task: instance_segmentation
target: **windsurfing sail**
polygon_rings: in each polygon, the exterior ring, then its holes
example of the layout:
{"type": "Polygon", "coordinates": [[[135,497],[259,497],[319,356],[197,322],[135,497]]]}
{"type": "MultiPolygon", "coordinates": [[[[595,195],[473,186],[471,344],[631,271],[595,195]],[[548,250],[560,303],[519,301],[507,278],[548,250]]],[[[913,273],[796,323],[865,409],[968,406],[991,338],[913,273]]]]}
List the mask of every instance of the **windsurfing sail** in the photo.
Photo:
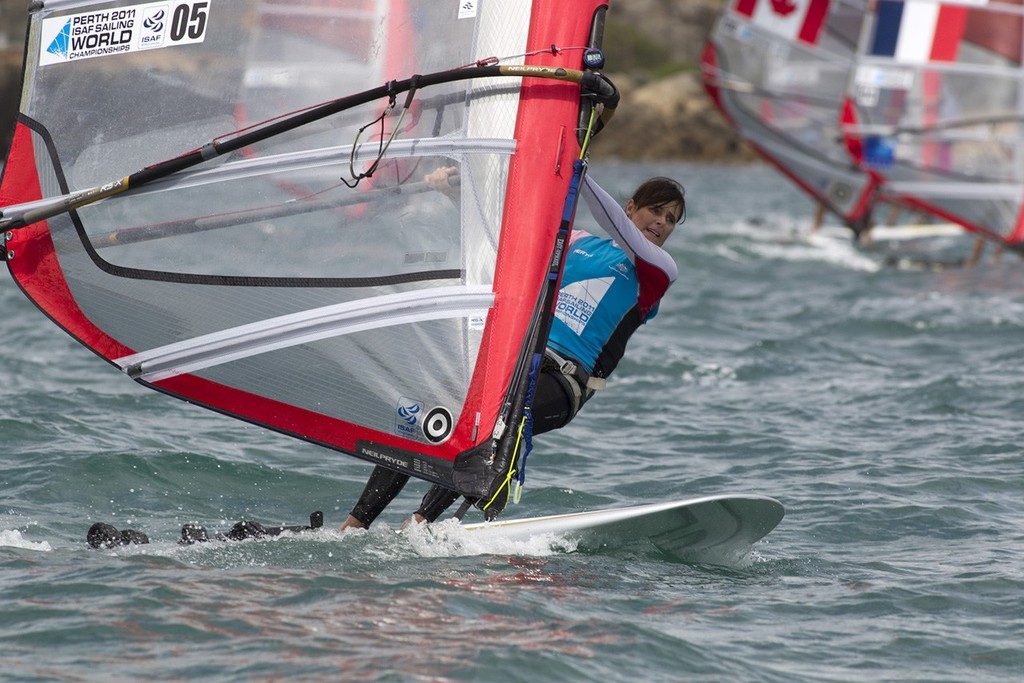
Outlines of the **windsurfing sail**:
{"type": "Polygon", "coordinates": [[[840,129],[840,113],[867,0],[729,0],[712,30],[702,58],[702,76],[706,90],[725,117],[753,149],[858,233],[868,226],[874,204],[879,200],[878,179],[855,165],[847,155],[840,129]]]}
{"type": "Polygon", "coordinates": [[[1022,28],[1024,9],[1021,0],[990,2],[983,0],[881,0],[869,7],[844,108],[844,131],[852,158],[906,204],[945,218],[998,243],[1019,250],[1024,239],[1024,162],[1024,70],[1022,66],[1022,28]]]}
{"type": "Polygon", "coordinates": [[[530,360],[543,345],[547,305],[560,273],[560,237],[572,219],[582,142],[579,122],[612,110],[618,95],[604,77],[584,69],[584,50],[600,45],[606,3],[599,0],[510,2],[462,0],[178,0],[155,2],[53,0],[31,6],[20,114],[0,190],[0,221],[8,270],[27,296],[68,334],[145,386],[225,414],[478,496],[490,496],[490,465],[523,414],[530,360]],[[439,168],[457,167],[459,187],[437,192],[423,179],[439,168]],[[452,481],[456,460],[479,475],[452,481]]]}

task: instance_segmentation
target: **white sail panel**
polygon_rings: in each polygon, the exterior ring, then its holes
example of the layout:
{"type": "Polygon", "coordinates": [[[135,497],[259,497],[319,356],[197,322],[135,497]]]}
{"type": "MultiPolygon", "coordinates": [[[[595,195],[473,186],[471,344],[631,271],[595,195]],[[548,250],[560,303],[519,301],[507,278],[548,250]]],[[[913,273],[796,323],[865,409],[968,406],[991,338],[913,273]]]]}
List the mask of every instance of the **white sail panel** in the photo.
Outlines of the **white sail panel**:
{"type": "Polygon", "coordinates": [[[52,25],[74,25],[75,17],[149,11],[151,5],[123,2],[51,2],[33,7],[24,93],[15,141],[0,191],[0,206],[16,204],[18,216],[82,189],[126,182],[177,159],[207,159],[175,173],[11,231],[6,241],[9,269],[28,295],[71,334],[139,381],[189,401],[443,483],[454,457],[489,437],[535,315],[561,214],[576,144],[580,86],[571,82],[533,84],[520,78],[439,79],[420,88],[417,74],[445,74],[499,59],[578,70],[600,2],[479,2],[474,13],[430,0],[339,0],[192,2],[180,5],[205,9],[202,39],[43,64],[52,25]],[[332,99],[377,93],[298,127],[275,127],[332,99]],[[459,188],[441,193],[423,181],[432,170],[456,166],[459,188]],[[444,433],[422,428],[426,414],[443,416],[444,433]]]}

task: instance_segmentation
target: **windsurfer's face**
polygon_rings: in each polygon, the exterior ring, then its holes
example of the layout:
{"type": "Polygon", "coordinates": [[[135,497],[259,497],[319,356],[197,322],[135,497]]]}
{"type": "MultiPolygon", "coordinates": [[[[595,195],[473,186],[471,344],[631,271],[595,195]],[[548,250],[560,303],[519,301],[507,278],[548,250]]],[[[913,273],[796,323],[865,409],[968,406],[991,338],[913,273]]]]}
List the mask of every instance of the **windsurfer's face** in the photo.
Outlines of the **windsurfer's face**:
{"type": "Polygon", "coordinates": [[[682,213],[682,205],[677,202],[673,202],[669,204],[638,207],[631,198],[625,206],[626,214],[647,239],[658,246],[662,246],[673,232],[682,213]]]}

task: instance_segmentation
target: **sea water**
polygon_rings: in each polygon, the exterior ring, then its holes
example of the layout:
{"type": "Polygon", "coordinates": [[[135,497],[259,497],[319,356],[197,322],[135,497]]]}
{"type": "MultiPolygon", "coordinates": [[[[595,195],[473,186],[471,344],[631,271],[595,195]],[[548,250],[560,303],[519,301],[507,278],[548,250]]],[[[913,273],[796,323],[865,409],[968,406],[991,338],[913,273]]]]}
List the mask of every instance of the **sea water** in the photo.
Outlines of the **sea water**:
{"type": "Polygon", "coordinates": [[[843,238],[807,238],[813,205],[768,167],[594,163],[591,174],[621,200],[649,174],[673,175],[687,187],[688,218],[669,241],[681,274],[654,321],[636,334],[609,387],[566,429],[536,439],[525,495],[505,516],[530,516],[726,493],[758,493],[777,497],[788,511],[780,526],[734,566],[687,564],[644,551],[586,552],[550,538],[512,545],[394,533],[426,487],[414,482],[370,531],[344,535],[334,531],[358,495],[369,464],[231,420],[144,389],[67,337],[29,303],[5,274],[0,290],[0,681],[779,681],[1013,681],[1024,671],[1024,485],[1021,417],[1024,413],[1024,263],[1012,256],[971,269],[936,266],[963,258],[971,240],[949,236],[887,252],[862,250],[843,238]],[[308,536],[185,547],[175,544],[181,524],[193,521],[221,530],[242,518],[301,524],[315,508],[325,511],[328,528],[308,536]],[[95,520],[143,530],[153,543],[107,551],[87,550],[84,533],[95,520]]]}

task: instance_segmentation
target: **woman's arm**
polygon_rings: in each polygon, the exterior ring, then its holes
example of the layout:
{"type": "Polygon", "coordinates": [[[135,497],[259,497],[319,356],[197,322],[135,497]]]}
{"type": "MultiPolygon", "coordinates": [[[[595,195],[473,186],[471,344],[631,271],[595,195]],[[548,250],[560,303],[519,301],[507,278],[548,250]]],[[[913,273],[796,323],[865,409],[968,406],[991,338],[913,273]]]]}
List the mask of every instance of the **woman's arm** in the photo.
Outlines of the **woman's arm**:
{"type": "Polygon", "coordinates": [[[623,208],[602,188],[588,176],[586,176],[582,193],[589,209],[601,227],[617,241],[636,266],[638,260],[654,266],[663,271],[669,278],[670,282],[674,281],[679,273],[674,260],[664,249],[649,241],[633,223],[626,214],[623,208]]]}

